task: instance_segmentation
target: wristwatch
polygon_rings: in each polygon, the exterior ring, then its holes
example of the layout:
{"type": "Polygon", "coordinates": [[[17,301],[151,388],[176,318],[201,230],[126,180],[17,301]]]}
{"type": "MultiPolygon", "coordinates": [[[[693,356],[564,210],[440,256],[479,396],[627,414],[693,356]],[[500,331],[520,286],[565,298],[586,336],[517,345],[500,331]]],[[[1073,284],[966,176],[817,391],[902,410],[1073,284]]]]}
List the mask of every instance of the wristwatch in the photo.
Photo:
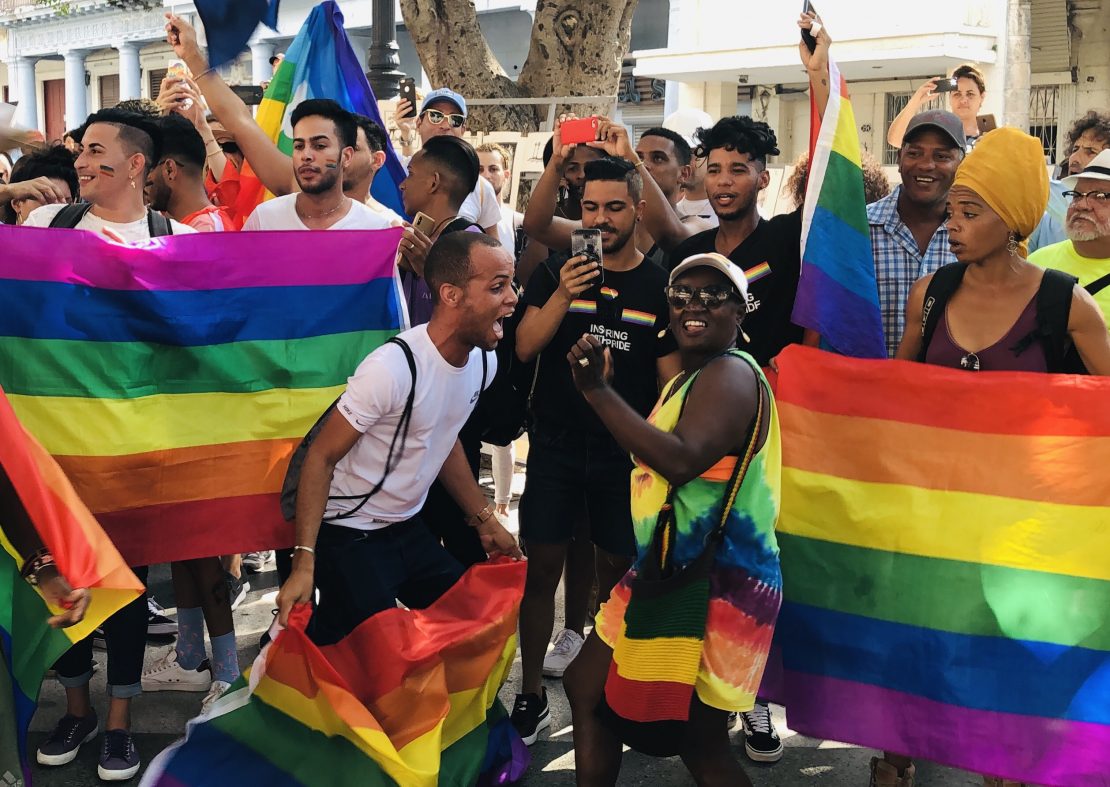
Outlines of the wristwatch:
{"type": "Polygon", "coordinates": [[[53,556],[48,549],[42,548],[29,558],[24,564],[20,573],[23,579],[33,586],[39,586],[38,574],[48,566],[55,566],[56,564],[53,556]]]}
{"type": "Polygon", "coordinates": [[[467,518],[467,524],[473,527],[483,524],[494,515],[496,509],[493,503],[488,503],[483,509],[467,518]]]}

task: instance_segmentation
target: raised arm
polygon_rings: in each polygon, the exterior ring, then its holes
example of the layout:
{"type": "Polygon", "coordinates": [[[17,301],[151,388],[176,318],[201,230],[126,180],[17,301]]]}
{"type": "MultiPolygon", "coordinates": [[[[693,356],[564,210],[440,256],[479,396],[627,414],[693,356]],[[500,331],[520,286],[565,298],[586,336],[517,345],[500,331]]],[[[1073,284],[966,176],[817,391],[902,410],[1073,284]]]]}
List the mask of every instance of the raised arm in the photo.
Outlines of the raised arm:
{"type": "Polygon", "coordinates": [[[522,225],[525,232],[530,238],[552,249],[570,249],[572,231],[580,229],[582,223],[555,216],[558,188],[566,161],[572,155],[575,145],[562,145],[560,133],[561,117],[556,125],[552,141],[553,153],[542,175],[534,188],[524,215],[522,225]]]}
{"type": "Polygon", "coordinates": [[[799,53],[810,80],[812,94],[819,116],[823,116],[829,99],[831,88],[829,74],[829,49],[831,45],[831,39],[823,24],[819,22],[813,13],[801,15],[798,24],[801,29],[811,30],[817,26],[815,50],[811,53],[804,42],[799,43],[799,53]]]}
{"type": "Polygon", "coordinates": [[[156,102],[165,116],[174,111],[190,121],[197,130],[205,144],[206,154],[206,162],[213,177],[218,182],[222,180],[228,161],[205,117],[205,111],[201,99],[201,92],[195,81],[189,78],[180,80],[167,77],[162,80],[158,98],[156,102]]]}
{"type": "Polygon", "coordinates": [[[907,128],[911,119],[920,111],[923,105],[934,98],[936,94],[934,91],[937,81],[941,78],[937,77],[929,80],[919,87],[903,109],[892,122],[887,133],[888,144],[895,148],[900,148],[907,128]]]}

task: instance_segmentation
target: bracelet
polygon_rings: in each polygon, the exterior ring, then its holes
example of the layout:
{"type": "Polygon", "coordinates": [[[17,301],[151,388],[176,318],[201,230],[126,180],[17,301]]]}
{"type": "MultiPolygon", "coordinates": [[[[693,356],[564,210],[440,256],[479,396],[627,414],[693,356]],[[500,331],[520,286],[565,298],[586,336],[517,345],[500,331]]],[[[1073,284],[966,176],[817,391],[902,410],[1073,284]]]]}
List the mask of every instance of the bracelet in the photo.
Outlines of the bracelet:
{"type": "Polygon", "coordinates": [[[298,551],[304,551],[314,556],[314,558],[316,553],[314,548],[309,546],[301,545],[296,545],[292,548],[294,553],[298,551]]]}
{"type": "Polygon", "coordinates": [[[634,164],[634,168],[642,168],[644,165],[644,161],[641,159],[634,164]]]}
{"type": "Polygon", "coordinates": [[[474,527],[483,524],[492,517],[496,510],[494,504],[488,503],[483,509],[467,518],[466,522],[470,526],[474,527]]]}
{"type": "Polygon", "coordinates": [[[24,564],[19,575],[32,586],[38,586],[38,574],[47,567],[56,565],[54,558],[48,549],[44,547],[31,556],[24,564]]]}
{"type": "Polygon", "coordinates": [[[194,81],[199,81],[203,77],[215,72],[215,67],[210,67],[194,77],[194,81]]]}

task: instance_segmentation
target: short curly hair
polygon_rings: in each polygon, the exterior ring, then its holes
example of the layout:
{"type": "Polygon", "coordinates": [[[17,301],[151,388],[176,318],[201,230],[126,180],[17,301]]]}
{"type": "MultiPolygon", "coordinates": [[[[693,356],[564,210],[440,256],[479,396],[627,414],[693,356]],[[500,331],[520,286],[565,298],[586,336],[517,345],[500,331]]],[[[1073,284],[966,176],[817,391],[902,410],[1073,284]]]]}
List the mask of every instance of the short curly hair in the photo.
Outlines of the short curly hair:
{"type": "Polygon", "coordinates": [[[1080,137],[1087,131],[1093,132],[1094,136],[1106,143],[1110,143],[1110,113],[1090,110],[1083,116],[1077,119],[1072,125],[1066,135],[1067,142],[1065,151],[1066,155],[1070,155],[1071,150],[1080,137]]]}
{"type": "Polygon", "coordinates": [[[706,158],[713,149],[725,149],[749,154],[753,160],[759,160],[765,167],[767,157],[780,154],[775,133],[767,123],[755,120],[747,116],[731,116],[722,118],[710,128],[699,128],[696,132],[697,147],[696,154],[698,158],[706,158]]]}

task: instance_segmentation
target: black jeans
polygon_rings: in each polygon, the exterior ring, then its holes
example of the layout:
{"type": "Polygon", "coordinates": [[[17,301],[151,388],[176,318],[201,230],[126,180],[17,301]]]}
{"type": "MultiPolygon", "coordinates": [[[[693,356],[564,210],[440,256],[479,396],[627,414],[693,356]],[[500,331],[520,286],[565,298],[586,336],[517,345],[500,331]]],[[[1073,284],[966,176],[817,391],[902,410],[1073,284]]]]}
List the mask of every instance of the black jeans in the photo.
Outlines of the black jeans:
{"type": "Polygon", "coordinates": [[[376,612],[395,607],[398,599],[408,607],[418,609],[427,607],[444,593],[462,576],[464,569],[438,542],[418,516],[377,530],[364,531],[328,523],[322,525],[316,544],[315,583],[319,593],[319,601],[308,628],[309,635],[319,646],[337,642],[376,612]]]}
{"type": "MultiPolygon", "coordinates": [[[[146,590],[140,596],[108,618],[102,626],[107,649],[107,695],[116,698],[128,698],[141,694],[141,678],[146,642],[148,612],[146,590]]],[[[82,687],[88,684],[92,676],[92,635],[75,644],[56,661],[55,668],[59,683],[66,688],[82,687]]],[[[148,574],[148,567],[131,568],[141,582],[146,585],[148,574]]]]}
{"type": "MultiPolygon", "coordinates": [[[[485,561],[487,557],[476,530],[465,522],[466,515],[438,479],[432,485],[425,503],[419,515],[434,535],[440,539],[447,552],[466,567],[485,561]]],[[[469,420],[461,432],[459,438],[475,478],[479,476],[481,441],[469,420]]]]}

